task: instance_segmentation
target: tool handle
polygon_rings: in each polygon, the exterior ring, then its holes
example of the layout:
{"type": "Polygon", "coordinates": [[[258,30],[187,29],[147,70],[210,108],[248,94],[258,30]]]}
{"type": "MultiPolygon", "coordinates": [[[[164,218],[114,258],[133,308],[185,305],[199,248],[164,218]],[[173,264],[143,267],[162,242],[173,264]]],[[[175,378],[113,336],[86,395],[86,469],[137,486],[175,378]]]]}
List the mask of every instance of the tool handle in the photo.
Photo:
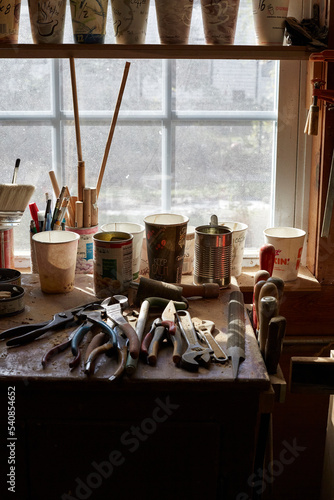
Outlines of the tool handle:
{"type": "MultiPolygon", "coordinates": [[[[148,300],[144,300],[141,306],[139,315],[136,327],[136,333],[140,344],[141,343],[143,336],[148,315],[150,306],[150,302],[148,300]]],[[[126,368],[125,368],[127,375],[131,376],[136,370],[138,362],[138,356],[135,360],[129,353],[126,363],[126,368]]]]}
{"type": "Polygon", "coordinates": [[[253,294],[253,326],[255,330],[258,330],[259,326],[259,309],[258,304],[260,291],[262,287],[266,282],[267,281],[261,280],[255,284],[253,294]]]}
{"type": "Polygon", "coordinates": [[[276,374],[278,365],[282,349],[286,328],[286,319],[282,316],[276,316],[271,319],[269,323],[268,330],[268,335],[265,347],[265,354],[264,358],[268,373],[271,374],[276,374]]]}
{"type": "Polygon", "coordinates": [[[269,272],[268,271],[264,269],[261,269],[257,271],[254,276],[254,286],[257,282],[262,281],[267,281],[270,276],[269,272]]]}
{"type": "Polygon", "coordinates": [[[94,350],[95,349],[103,344],[105,339],[105,332],[100,332],[94,336],[92,340],[89,344],[85,352],[85,361],[86,363],[90,355],[94,350]]]}
{"type": "Polygon", "coordinates": [[[271,244],[265,244],[260,248],[259,259],[260,269],[268,271],[268,272],[272,277],[273,267],[274,269],[275,253],[275,247],[271,244]]]}
{"type": "Polygon", "coordinates": [[[276,297],[271,296],[264,296],[260,301],[259,305],[260,317],[260,321],[259,340],[260,350],[264,358],[265,352],[265,347],[268,335],[268,326],[271,319],[272,318],[277,315],[278,306],[276,297]]]}
{"type": "Polygon", "coordinates": [[[119,360],[119,365],[115,372],[114,373],[109,379],[109,381],[112,381],[120,377],[123,373],[126,366],[127,358],[127,346],[125,346],[121,349],[118,349],[119,356],[120,362],[119,360]]]}
{"type": "Polygon", "coordinates": [[[71,341],[71,349],[73,356],[77,356],[79,351],[79,346],[85,334],[91,329],[92,325],[92,324],[86,321],[76,329],[73,335],[73,337],[71,341]]]}
{"type": "MultiPolygon", "coordinates": [[[[8,346],[25,345],[29,343],[37,338],[41,336],[48,331],[54,329],[58,329],[65,325],[69,323],[69,318],[65,318],[62,320],[57,319],[47,323],[43,326],[39,328],[38,325],[33,325],[37,328],[23,335],[11,339],[5,344],[8,346]]],[[[31,330],[31,324],[29,329],[31,330]]]]}
{"type": "Polygon", "coordinates": [[[182,288],[182,296],[187,297],[199,296],[203,298],[216,298],[219,296],[220,288],[218,283],[207,283],[200,285],[182,284],[178,285],[182,288]]]}
{"type": "Polygon", "coordinates": [[[141,352],[146,358],[148,355],[148,350],[153,337],[153,333],[155,328],[155,324],[153,323],[148,333],[147,333],[142,341],[141,346],[141,352]]]}
{"type": "Polygon", "coordinates": [[[119,326],[129,340],[129,352],[130,356],[134,359],[136,359],[139,357],[140,349],[140,342],[137,334],[133,327],[127,322],[120,324],[119,325],[119,326]]]}
{"type": "Polygon", "coordinates": [[[36,324],[29,324],[17,326],[3,331],[0,334],[0,340],[4,340],[12,336],[19,337],[17,336],[22,336],[23,334],[28,333],[44,326],[50,323],[50,321],[45,321],[47,322],[43,322],[36,324]]]}
{"type": "Polygon", "coordinates": [[[173,353],[172,358],[174,363],[178,366],[180,365],[184,349],[183,348],[183,344],[182,337],[180,329],[176,326],[175,334],[170,336],[171,341],[173,345],[173,353]]]}
{"type": "Polygon", "coordinates": [[[105,343],[94,348],[89,355],[87,360],[85,364],[85,373],[89,375],[93,373],[94,367],[94,362],[97,357],[104,352],[106,352],[114,348],[113,342],[110,340],[109,342],[105,343]]]}
{"type": "Polygon", "coordinates": [[[52,357],[61,352],[65,350],[70,346],[71,342],[69,339],[64,342],[56,346],[48,351],[43,357],[41,362],[43,367],[45,367],[48,362],[52,357]]]}
{"type": "Polygon", "coordinates": [[[154,334],[148,350],[148,362],[151,366],[155,366],[157,362],[158,351],[159,349],[159,345],[164,335],[165,331],[165,327],[163,326],[157,326],[154,331],[154,334]]]}

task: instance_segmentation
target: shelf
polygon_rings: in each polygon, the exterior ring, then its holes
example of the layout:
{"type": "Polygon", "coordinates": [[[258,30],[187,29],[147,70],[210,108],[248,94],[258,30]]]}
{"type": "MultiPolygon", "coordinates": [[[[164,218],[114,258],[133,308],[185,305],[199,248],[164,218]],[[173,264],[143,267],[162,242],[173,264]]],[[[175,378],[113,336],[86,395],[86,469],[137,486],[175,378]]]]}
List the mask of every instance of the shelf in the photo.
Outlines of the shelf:
{"type": "Polygon", "coordinates": [[[216,59],[271,60],[308,60],[313,51],[306,47],[294,46],[253,46],[245,45],[241,46],[233,45],[146,45],[90,44],[76,44],[19,44],[15,45],[5,44],[0,44],[0,58],[22,58],[26,59],[43,58],[67,58],[71,57],[78,58],[149,59],[216,59]]]}

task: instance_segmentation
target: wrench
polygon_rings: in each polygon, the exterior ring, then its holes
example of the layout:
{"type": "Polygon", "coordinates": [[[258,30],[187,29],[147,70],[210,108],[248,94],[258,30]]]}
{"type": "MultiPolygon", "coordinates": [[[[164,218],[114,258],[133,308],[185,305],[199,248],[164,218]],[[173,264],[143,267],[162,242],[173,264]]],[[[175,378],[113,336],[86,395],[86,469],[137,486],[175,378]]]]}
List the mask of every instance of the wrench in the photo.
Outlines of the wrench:
{"type": "Polygon", "coordinates": [[[211,348],[213,352],[212,357],[215,362],[223,363],[229,360],[225,352],[217,342],[212,334],[215,328],[214,322],[207,320],[201,320],[197,318],[194,318],[193,322],[196,329],[201,339],[201,340],[205,341],[207,345],[211,348]]]}
{"type": "Polygon", "coordinates": [[[181,365],[185,368],[192,371],[197,371],[200,364],[207,367],[211,359],[212,349],[204,347],[198,342],[195,329],[190,315],[188,311],[184,310],[182,311],[178,311],[176,315],[180,329],[188,345],[188,346],[185,352],[182,356],[181,365]]]}

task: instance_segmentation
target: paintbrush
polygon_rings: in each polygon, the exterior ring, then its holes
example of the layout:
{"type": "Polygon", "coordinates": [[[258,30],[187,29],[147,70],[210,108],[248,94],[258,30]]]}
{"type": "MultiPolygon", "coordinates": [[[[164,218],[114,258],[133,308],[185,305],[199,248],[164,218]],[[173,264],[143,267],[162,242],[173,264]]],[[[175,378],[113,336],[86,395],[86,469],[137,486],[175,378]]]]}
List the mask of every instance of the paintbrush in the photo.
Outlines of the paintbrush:
{"type": "Polygon", "coordinates": [[[20,159],[17,159],[15,164],[14,171],[12,179],[12,184],[0,184],[0,212],[24,212],[35,189],[35,186],[31,185],[16,184],[17,175],[20,162],[20,159]]]}

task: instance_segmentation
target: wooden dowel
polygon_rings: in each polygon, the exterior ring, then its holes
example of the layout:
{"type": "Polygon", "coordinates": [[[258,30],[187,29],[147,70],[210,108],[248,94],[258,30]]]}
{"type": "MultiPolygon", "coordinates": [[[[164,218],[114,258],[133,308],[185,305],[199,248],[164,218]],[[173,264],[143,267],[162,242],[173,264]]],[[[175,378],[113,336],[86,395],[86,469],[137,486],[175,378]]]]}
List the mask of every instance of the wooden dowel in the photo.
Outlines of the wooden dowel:
{"type": "Polygon", "coordinates": [[[121,84],[116,105],[111,124],[103,158],[99,174],[96,188],[97,192],[97,198],[98,198],[102,182],[107,161],[112,140],[117,121],[119,112],[126,83],[130,66],[130,62],[126,62],[124,70],[121,84]]]}
{"type": "Polygon", "coordinates": [[[91,227],[91,189],[89,188],[84,188],[83,193],[83,226],[86,228],[91,227]]]}
{"type": "Polygon", "coordinates": [[[91,188],[91,226],[93,227],[98,225],[98,214],[97,197],[96,188],[91,188]]]}
{"type": "Polygon", "coordinates": [[[75,204],[75,226],[76,228],[80,228],[83,227],[83,202],[81,201],[76,201],[75,204]]]}
{"type": "Polygon", "coordinates": [[[83,201],[83,191],[85,187],[85,162],[83,161],[79,161],[78,164],[77,172],[78,176],[78,199],[79,201],[83,201]]]}
{"type": "Polygon", "coordinates": [[[55,173],[53,170],[51,171],[49,171],[49,175],[52,185],[54,193],[56,197],[57,198],[58,198],[60,194],[60,190],[55,173]]]}
{"type": "Polygon", "coordinates": [[[74,59],[72,56],[70,59],[70,64],[71,80],[72,88],[73,104],[74,112],[75,126],[76,138],[77,150],[78,162],[82,161],[82,157],[81,138],[80,131],[79,114],[78,105],[77,88],[76,81],[75,64],[74,59]]]}

